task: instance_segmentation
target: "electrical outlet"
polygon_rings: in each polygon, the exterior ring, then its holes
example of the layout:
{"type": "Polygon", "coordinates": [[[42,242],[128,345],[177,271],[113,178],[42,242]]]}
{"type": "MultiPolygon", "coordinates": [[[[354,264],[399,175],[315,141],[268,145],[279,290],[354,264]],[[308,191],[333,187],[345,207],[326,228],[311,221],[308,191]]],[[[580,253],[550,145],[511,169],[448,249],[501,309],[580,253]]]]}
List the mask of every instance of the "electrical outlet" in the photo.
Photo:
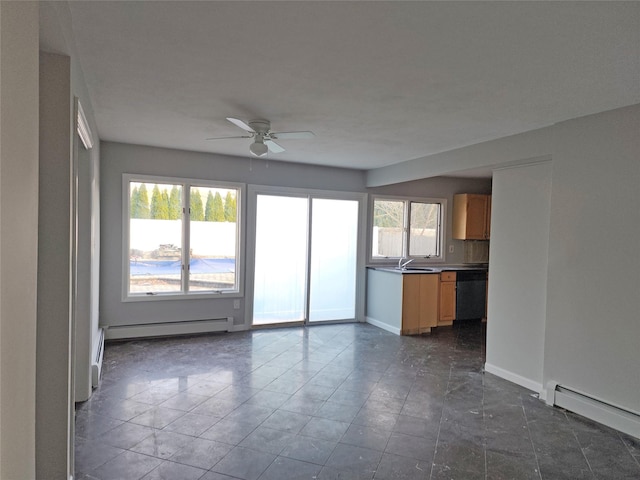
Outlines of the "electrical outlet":
{"type": "Polygon", "coordinates": [[[450,253],[454,253],[454,245],[449,245],[448,252],[450,253]]]}
{"type": "Polygon", "coordinates": [[[239,299],[235,299],[233,304],[233,308],[235,309],[239,309],[240,307],[240,301],[239,299]]]}

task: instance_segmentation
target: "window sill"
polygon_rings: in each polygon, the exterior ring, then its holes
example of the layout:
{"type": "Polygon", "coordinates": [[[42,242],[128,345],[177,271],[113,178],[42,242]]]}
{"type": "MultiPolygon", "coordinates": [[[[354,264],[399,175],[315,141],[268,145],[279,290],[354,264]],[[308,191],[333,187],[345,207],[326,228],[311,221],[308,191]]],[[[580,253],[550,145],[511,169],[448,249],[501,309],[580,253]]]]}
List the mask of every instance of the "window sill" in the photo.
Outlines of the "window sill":
{"type": "Polygon", "coordinates": [[[149,294],[131,295],[123,296],[122,302],[127,303],[158,301],[173,301],[196,300],[202,300],[238,298],[244,297],[242,293],[238,291],[226,291],[217,293],[212,292],[192,293],[187,294],[179,293],[159,293],[149,294]]]}

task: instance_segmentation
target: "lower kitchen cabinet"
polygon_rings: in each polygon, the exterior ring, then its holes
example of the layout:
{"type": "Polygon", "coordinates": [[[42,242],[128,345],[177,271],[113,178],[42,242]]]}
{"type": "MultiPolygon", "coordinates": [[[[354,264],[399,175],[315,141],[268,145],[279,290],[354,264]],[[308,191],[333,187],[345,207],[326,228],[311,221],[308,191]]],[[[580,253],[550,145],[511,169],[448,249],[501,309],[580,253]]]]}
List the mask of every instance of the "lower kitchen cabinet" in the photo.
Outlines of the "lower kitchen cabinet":
{"type": "Polygon", "coordinates": [[[402,320],[401,335],[410,335],[430,332],[432,327],[438,326],[438,307],[439,275],[435,274],[409,274],[407,275],[402,275],[402,320]]]}
{"type": "Polygon", "coordinates": [[[455,271],[445,271],[428,273],[406,272],[391,268],[367,268],[366,321],[397,335],[415,335],[430,332],[433,327],[452,325],[455,320],[462,321],[466,319],[480,319],[484,315],[483,321],[486,321],[486,273],[481,269],[459,268],[455,271]],[[469,290],[465,283],[477,283],[480,276],[481,290],[479,296],[477,286],[469,290]],[[465,316],[471,310],[473,316],[465,316]]]}
{"type": "Polygon", "coordinates": [[[456,307],[456,272],[442,272],[440,275],[440,300],[439,298],[440,305],[437,326],[452,325],[455,319],[456,307]]]}

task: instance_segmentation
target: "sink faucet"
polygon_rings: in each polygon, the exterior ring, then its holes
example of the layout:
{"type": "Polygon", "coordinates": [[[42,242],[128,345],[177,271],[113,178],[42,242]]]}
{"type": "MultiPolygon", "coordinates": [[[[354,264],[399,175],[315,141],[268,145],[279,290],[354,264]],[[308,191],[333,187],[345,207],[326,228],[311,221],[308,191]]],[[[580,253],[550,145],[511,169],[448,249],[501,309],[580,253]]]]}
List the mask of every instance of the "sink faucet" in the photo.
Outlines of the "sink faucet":
{"type": "Polygon", "coordinates": [[[414,259],[410,259],[403,263],[403,261],[405,258],[406,257],[401,257],[399,260],[398,265],[398,269],[404,269],[409,263],[413,262],[414,259]]]}

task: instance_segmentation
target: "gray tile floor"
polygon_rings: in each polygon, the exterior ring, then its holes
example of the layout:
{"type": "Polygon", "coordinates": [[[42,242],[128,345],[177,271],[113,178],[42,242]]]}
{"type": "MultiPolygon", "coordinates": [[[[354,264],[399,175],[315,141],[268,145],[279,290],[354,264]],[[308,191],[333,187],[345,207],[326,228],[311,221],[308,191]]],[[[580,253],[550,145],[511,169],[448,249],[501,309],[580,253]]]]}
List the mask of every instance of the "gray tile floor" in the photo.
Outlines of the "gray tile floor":
{"type": "Polygon", "coordinates": [[[103,382],[88,402],[78,405],[76,416],[76,479],[115,479],[225,480],[344,479],[640,479],[640,441],[561,410],[548,407],[526,390],[481,371],[484,361],[484,327],[479,323],[466,323],[418,337],[399,337],[365,324],[328,325],[108,344],[105,351],[103,382]]]}

